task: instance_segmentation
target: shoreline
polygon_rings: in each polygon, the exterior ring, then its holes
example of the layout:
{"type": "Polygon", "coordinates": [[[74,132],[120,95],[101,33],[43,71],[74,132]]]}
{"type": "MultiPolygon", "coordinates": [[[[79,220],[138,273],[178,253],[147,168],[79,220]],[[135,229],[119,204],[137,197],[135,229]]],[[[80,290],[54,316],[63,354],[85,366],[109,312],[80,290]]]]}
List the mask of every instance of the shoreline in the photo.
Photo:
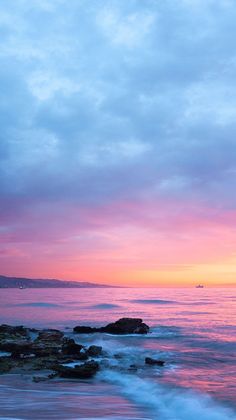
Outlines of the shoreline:
{"type": "MultiPolygon", "coordinates": [[[[0,373],[16,373],[32,375],[32,380],[36,382],[52,379],[56,377],[79,379],[89,379],[94,377],[101,368],[109,366],[108,355],[101,346],[92,345],[88,346],[79,343],[67,333],[54,329],[41,329],[29,328],[22,326],[12,326],[4,324],[0,326],[0,373]]],[[[150,328],[139,318],[122,318],[117,321],[100,328],[84,326],[75,326],[72,333],[76,339],[80,334],[93,334],[98,333],[102,334],[106,333],[118,336],[129,334],[147,334],[150,328]]],[[[144,366],[164,366],[165,361],[150,357],[147,351],[147,355],[143,361],[144,366]]],[[[133,363],[128,368],[129,373],[136,372],[137,368],[133,363]]],[[[114,355],[114,359],[123,358],[118,353],[114,355]]]]}

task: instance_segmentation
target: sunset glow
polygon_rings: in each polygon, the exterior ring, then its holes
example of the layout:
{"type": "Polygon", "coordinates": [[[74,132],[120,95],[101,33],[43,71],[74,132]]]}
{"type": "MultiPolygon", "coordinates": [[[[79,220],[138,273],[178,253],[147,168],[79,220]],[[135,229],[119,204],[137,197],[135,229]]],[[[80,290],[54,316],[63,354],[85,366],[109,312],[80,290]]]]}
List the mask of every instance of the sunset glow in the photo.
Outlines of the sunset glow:
{"type": "Polygon", "coordinates": [[[27,2],[5,2],[2,15],[4,46],[1,52],[1,64],[0,217],[0,275],[76,280],[130,286],[192,287],[199,283],[209,286],[236,286],[236,136],[235,74],[236,60],[233,54],[236,11],[233,1],[219,1],[212,9],[211,2],[173,1],[122,2],[87,2],[59,2],[36,1],[37,7],[32,8],[27,2]],[[40,23],[36,32],[34,22],[40,23]]]}

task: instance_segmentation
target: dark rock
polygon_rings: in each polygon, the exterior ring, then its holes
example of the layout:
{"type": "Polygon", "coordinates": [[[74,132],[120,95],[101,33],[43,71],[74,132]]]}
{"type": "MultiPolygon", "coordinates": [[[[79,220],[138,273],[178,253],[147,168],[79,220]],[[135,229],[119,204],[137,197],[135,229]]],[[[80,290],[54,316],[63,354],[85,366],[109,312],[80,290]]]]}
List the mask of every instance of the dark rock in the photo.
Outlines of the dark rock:
{"type": "Polygon", "coordinates": [[[32,347],[32,343],[13,343],[9,345],[9,348],[11,348],[11,357],[14,358],[19,358],[27,356],[33,353],[32,347]]]}
{"type": "Polygon", "coordinates": [[[57,373],[51,373],[46,376],[33,376],[32,381],[36,383],[43,382],[43,381],[47,381],[47,380],[55,378],[57,375],[57,373]]]}
{"type": "Polygon", "coordinates": [[[95,328],[87,326],[76,326],[75,328],[74,326],[73,332],[75,333],[84,334],[88,334],[98,332],[100,332],[100,329],[99,328],[95,328]]]}
{"type": "Polygon", "coordinates": [[[61,331],[57,330],[50,329],[48,330],[44,330],[39,332],[38,336],[34,341],[31,348],[32,353],[37,357],[43,357],[56,355],[60,352],[62,345],[63,341],[62,340],[64,335],[61,331]]]}
{"type": "Polygon", "coordinates": [[[148,357],[145,358],[145,363],[149,365],[155,365],[162,366],[166,363],[165,362],[161,360],[158,360],[148,357]]]}
{"type": "Polygon", "coordinates": [[[136,372],[138,369],[139,368],[135,365],[133,364],[131,364],[128,369],[128,370],[132,372],[136,372]]]}
{"type": "Polygon", "coordinates": [[[149,327],[144,323],[143,323],[142,319],[136,318],[122,318],[115,322],[116,323],[111,323],[101,329],[105,332],[107,332],[113,334],[147,334],[149,330],[149,327]]]}
{"type": "Polygon", "coordinates": [[[99,367],[98,363],[93,360],[80,365],[77,365],[73,368],[60,365],[55,369],[58,373],[60,377],[67,378],[87,379],[93,377],[97,372],[99,368],[99,367]]]}
{"type": "Polygon", "coordinates": [[[82,349],[83,349],[83,346],[79,344],[75,343],[76,342],[72,339],[64,339],[62,349],[62,353],[66,355],[76,355],[80,354],[82,349]]]}
{"type": "Polygon", "coordinates": [[[37,370],[35,371],[44,370],[54,370],[54,367],[58,365],[58,358],[55,356],[51,356],[49,357],[38,357],[31,361],[29,365],[31,370],[37,370]]]}
{"type": "Polygon", "coordinates": [[[117,354],[114,354],[114,358],[119,360],[124,358],[124,354],[119,353],[115,353],[117,354]]]}
{"type": "Polygon", "coordinates": [[[18,346],[23,346],[30,342],[30,338],[28,330],[22,326],[16,326],[16,327],[3,324],[3,325],[0,326],[0,351],[12,352],[16,350],[18,346]]]}
{"type": "Polygon", "coordinates": [[[46,330],[40,331],[36,340],[34,341],[42,341],[47,342],[60,343],[64,335],[65,334],[58,330],[50,329],[52,330],[46,330]]]}
{"type": "Polygon", "coordinates": [[[23,354],[30,351],[30,343],[26,342],[28,341],[10,340],[5,340],[0,343],[0,350],[3,351],[13,353],[21,353],[23,354]]]}
{"type": "Polygon", "coordinates": [[[33,376],[32,381],[36,383],[42,382],[48,380],[48,376],[33,376]]]}
{"type": "Polygon", "coordinates": [[[12,363],[10,359],[5,357],[1,357],[0,360],[0,374],[6,373],[10,371],[12,367],[12,363]]]}
{"type": "Polygon", "coordinates": [[[32,352],[35,356],[36,357],[40,357],[57,356],[59,353],[59,348],[52,346],[37,346],[33,345],[32,348],[32,352]]]}
{"type": "Polygon", "coordinates": [[[96,328],[85,326],[76,326],[73,331],[76,333],[89,333],[102,332],[119,335],[124,334],[147,334],[149,330],[149,326],[142,322],[142,319],[136,318],[122,318],[117,321],[109,324],[104,327],[96,328]]]}
{"type": "Polygon", "coordinates": [[[87,349],[86,354],[91,357],[97,357],[102,355],[102,347],[100,346],[92,345],[87,349]]]}
{"type": "Polygon", "coordinates": [[[0,325],[0,335],[22,336],[24,336],[24,337],[28,335],[28,331],[25,327],[21,326],[11,326],[9,325],[4,324],[0,325]]]}

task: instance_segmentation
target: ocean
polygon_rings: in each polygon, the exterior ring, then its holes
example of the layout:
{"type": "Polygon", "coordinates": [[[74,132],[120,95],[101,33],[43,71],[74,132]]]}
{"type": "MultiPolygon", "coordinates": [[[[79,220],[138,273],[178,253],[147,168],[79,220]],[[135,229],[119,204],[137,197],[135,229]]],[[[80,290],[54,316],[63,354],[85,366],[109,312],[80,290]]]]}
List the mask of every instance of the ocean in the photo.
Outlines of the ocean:
{"type": "Polygon", "coordinates": [[[207,289],[111,288],[82,288],[80,289],[0,289],[0,323],[45,328],[60,328],[79,343],[101,345],[107,354],[106,363],[93,380],[73,381],[57,379],[41,383],[33,383],[27,375],[0,375],[0,419],[93,419],[126,420],[130,419],[185,420],[221,420],[236,419],[236,366],[235,362],[236,348],[236,289],[207,289]],[[150,333],[143,336],[134,335],[118,336],[97,333],[92,335],[73,335],[72,328],[77,325],[101,326],[125,316],[142,318],[151,328],[150,333]],[[145,357],[152,357],[167,361],[164,367],[148,366],[144,364],[145,357]]]}

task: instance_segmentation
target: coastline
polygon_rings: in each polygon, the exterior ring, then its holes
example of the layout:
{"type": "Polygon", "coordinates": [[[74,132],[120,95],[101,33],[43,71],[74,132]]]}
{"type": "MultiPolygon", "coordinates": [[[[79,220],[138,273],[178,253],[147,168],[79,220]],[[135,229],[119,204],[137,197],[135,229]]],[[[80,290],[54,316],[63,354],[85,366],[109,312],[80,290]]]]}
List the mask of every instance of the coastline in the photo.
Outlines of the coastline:
{"type": "MultiPolygon", "coordinates": [[[[26,387],[31,389],[33,401],[35,397],[34,392],[45,399],[48,391],[54,388],[54,394],[65,388],[67,394],[70,386],[70,395],[76,394],[80,401],[84,399],[84,388],[91,401],[96,401],[99,387],[106,387],[111,384],[110,392],[114,392],[114,386],[118,387],[126,400],[131,404],[129,417],[113,415],[98,416],[93,414],[90,417],[91,407],[86,407],[84,415],[78,414],[74,417],[68,414],[67,419],[77,418],[104,419],[153,419],[159,418],[164,420],[175,418],[179,420],[196,419],[200,416],[204,420],[233,420],[234,414],[231,409],[218,404],[208,397],[189,390],[181,391],[151,380],[157,373],[169,368],[168,361],[150,357],[154,355],[147,349],[137,365],[132,363],[132,352],[126,358],[123,353],[118,347],[116,353],[108,354],[107,349],[90,343],[89,337],[107,336],[111,338],[128,337],[145,337],[152,332],[147,324],[143,323],[142,319],[124,318],[103,327],[77,326],[71,331],[67,332],[54,329],[38,329],[19,326],[0,325],[0,382],[2,396],[12,388],[16,393],[22,392],[26,387]],[[138,406],[139,415],[133,409],[138,406]],[[84,345],[85,336],[89,344],[84,345]],[[139,417],[142,411],[144,417],[139,417]],[[143,371],[140,377],[139,371],[143,371]]],[[[54,400],[49,400],[47,409],[43,405],[40,409],[45,411],[40,414],[30,412],[16,419],[65,418],[63,413],[56,412],[48,417],[47,411],[54,400]]],[[[72,406],[74,414],[80,412],[80,408],[72,406]]],[[[112,410],[121,410],[118,399],[117,407],[112,410]]],[[[104,394],[104,408],[107,400],[104,394]]]]}

